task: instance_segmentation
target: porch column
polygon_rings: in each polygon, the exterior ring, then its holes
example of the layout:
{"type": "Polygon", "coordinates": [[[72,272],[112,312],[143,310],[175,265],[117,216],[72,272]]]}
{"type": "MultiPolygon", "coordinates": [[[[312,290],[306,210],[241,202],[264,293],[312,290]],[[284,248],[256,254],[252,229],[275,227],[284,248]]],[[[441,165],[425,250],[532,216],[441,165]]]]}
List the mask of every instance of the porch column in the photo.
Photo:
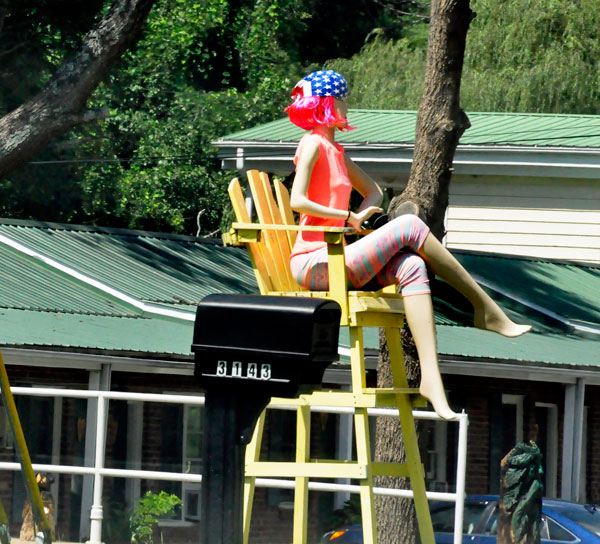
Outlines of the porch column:
{"type": "MultiPolygon", "coordinates": [[[[95,453],[97,426],[98,399],[89,399],[87,404],[86,425],[84,466],[89,467],[93,467],[95,463],[95,453]]],[[[90,517],[93,500],[93,491],[94,477],[90,475],[83,476],[82,501],[80,519],[80,523],[79,540],[83,542],[89,538],[90,532],[90,517]]],[[[88,390],[110,391],[111,371],[111,365],[103,365],[100,371],[90,371],[88,390]]]]}
{"type": "Polygon", "coordinates": [[[562,471],[561,484],[561,499],[577,502],[580,498],[580,480],[579,476],[582,466],[583,425],[584,417],[585,383],[584,378],[577,378],[575,384],[569,384],[565,386],[565,399],[564,408],[563,431],[562,471]]]}

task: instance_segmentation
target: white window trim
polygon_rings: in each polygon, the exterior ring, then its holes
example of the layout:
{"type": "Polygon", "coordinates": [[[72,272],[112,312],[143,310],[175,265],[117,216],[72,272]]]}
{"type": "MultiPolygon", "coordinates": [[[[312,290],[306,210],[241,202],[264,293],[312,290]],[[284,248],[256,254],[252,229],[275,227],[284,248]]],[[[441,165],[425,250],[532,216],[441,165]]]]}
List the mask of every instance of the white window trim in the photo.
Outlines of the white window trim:
{"type": "Polygon", "coordinates": [[[545,492],[545,496],[550,497],[558,497],[557,477],[558,475],[558,405],[553,403],[536,402],[535,407],[547,408],[547,420],[546,425],[547,429],[546,446],[546,452],[542,452],[546,458],[545,492]]]}
{"type": "Polygon", "coordinates": [[[516,405],[516,423],[515,427],[516,431],[516,443],[523,442],[524,438],[524,428],[523,424],[524,408],[524,395],[502,394],[502,404],[511,405],[516,405]]]}

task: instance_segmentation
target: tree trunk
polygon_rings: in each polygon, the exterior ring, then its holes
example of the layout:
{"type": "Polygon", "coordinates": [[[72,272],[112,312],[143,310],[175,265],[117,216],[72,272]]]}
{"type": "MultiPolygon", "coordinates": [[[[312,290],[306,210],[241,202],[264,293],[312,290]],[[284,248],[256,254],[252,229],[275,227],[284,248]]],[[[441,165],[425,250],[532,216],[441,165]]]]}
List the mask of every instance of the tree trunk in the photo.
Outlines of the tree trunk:
{"type": "MultiPolygon", "coordinates": [[[[453,158],[460,137],[469,126],[468,116],[459,107],[460,85],[467,31],[474,14],[469,7],[469,0],[432,0],[425,77],[424,91],[418,108],[414,154],[410,176],[406,190],[391,202],[388,212],[393,219],[397,207],[406,200],[411,200],[419,205],[421,216],[431,228],[433,234],[441,239],[444,233],[444,216],[448,203],[448,197],[453,158]]],[[[377,497],[378,537],[379,544],[414,544],[418,538],[416,517],[412,501],[377,497]]],[[[378,460],[400,460],[405,456],[399,425],[390,418],[380,418],[377,423],[376,456],[378,460]]],[[[403,332],[403,345],[409,382],[413,386],[419,386],[420,372],[417,355],[409,332],[406,328],[403,332]]],[[[378,387],[391,387],[387,350],[382,348],[378,366],[378,387]]],[[[395,484],[388,478],[377,478],[377,485],[390,487],[395,484]]],[[[399,485],[409,485],[406,481],[399,485]]]]}
{"type": "Polygon", "coordinates": [[[119,58],[136,39],[155,0],[115,0],[111,8],[94,29],[85,36],[79,50],[70,58],[65,61],[44,89],[16,109],[0,118],[0,179],[41,151],[51,141],[74,126],[106,117],[108,113],[104,110],[87,110],[86,104],[94,90],[119,58]]]}

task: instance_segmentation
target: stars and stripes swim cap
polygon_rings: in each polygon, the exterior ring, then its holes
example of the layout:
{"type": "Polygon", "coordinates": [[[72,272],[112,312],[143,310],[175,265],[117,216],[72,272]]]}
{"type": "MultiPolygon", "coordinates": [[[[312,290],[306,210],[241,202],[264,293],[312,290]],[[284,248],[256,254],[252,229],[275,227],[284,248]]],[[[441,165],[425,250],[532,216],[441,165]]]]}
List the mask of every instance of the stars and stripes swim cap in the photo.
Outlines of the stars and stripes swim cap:
{"type": "Polygon", "coordinates": [[[345,78],[340,74],[332,70],[322,70],[311,73],[302,79],[297,83],[292,92],[292,98],[302,97],[303,98],[314,96],[332,96],[339,99],[344,99],[347,95],[347,84],[345,78]]]}

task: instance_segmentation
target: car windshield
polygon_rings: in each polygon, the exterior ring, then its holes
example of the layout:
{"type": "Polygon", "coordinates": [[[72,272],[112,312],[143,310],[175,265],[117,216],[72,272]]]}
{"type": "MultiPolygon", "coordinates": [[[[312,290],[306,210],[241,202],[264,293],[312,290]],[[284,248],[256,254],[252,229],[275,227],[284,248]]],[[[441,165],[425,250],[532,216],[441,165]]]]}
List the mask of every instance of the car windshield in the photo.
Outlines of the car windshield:
{"type": "Polygon", "coordinates": [[[567,505],[551,505],[552,509],[583,527],[595,535],[600,537],[600,509],[598,509],[592,505],[583,506],[567,505]]]}

